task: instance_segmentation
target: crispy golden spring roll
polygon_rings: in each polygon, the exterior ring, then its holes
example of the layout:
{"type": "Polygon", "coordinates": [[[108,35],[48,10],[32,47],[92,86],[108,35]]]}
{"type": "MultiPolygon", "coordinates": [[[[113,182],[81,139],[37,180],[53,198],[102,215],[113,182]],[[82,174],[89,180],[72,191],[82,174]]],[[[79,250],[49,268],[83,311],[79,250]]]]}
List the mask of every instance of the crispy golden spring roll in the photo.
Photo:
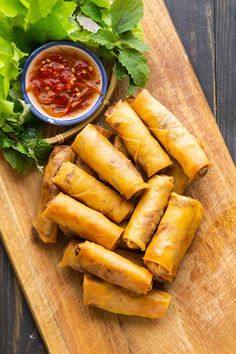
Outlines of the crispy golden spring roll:
{"type": "Polygon", "coordinates": [[[144,257],[144,261],[146,265],[151,271],[157,279],[164,281],[171,282],[175,276],[181,261],[192,241],[195,233],[202,219],[203,209],[200,202],[191,198],[172,193],[168,205],[167,209],[159,225],[156,233],[148,246],[144,257]]]}
{"type": "Polygon", "coordinates": [[[183,194],[186,188],[190,182],[190,180],[186,175],[183,170],[181,166],[174,160],[173,163],[173,165],[168,168],[165,173],[166,173],[166,175],[174,177],[174,185],[173,192],[180,194],[183,194]]]}
{"type": "Polygon", "coordinates": [[[145,317],[153,319],[162,318],[165,314],[170,303],[171,295],[163,291],[154,289],[145,295],[139,295],[115,285],[111,284],[93,276],[85,274],[84,276],[83,291],[83,301],[84,305],[91,305],[110,312],[124,315],[145,317]]]}
{"type": "MultiPolygon", "coordinates": [[[[90,175],[95,177],[98,175],[81,159],[79,155],[76,156],[75,164],[90,175]]],[[[94,125],[95,128],[103,135],[109,140],[111,139],[114,134],[109,130],[102,127],[103,126],[98,125],[94,125]]]]}
{"type": "Polygon", "coordinates": [[[55,174],[62,163],[68,161],[74,161],[75,155],[71,148],[65,145],[59,145],[54,147],[50,155],[48,163],[45,169],[40,195],[37,207],[37,211],[36,216],[33,222],[33,231],[43,242],[48,243],[54,243],[57,241],[58,231],[58,227],[53,221],[46,218],[42,216],[42,213],[45,209],[49,201],[53,199],[59,192],[59,189],[53,184],[52,180],[55,174]]]}
{"type": "MultiPolygon", "coordinates": [[[[78,245],[82,242],[78,240],[74,239],[69,242],[69,243],[64,250],[62,259],[61,260],[59,264],[60,269],[61,268],[68,267],[74,268],[73,269],[80,272],[84,272],[79,263],[78,257],[79,255],[78,245]]],[[[115,252],[116,253],[125,258],[140,266],[144,266],[144,263],[142,258],[142,254],[138,254],[130,251],[116,249],[115,252]]]]}
{"type": "Polygon", "coordinates": [[[122,237],[127,244],[131,249],[140,249],[144,251],[154,232],[160,220],[164,213],[164,210],[168,203],[169,198],[174,185],[173,184],[173,177],[162,175],[154,175],[148,182],[150,188],[144,192],[140,199],[140,200],[131,217],[122,237]]]}
{"type": "MultiPolygon", "coordinates": [[[[121,140],[120,136],[116,135],[113,141],[113,144],[116,149],[122,153],[128,158],[130,158],[130,155],[124,144],[122,138],[121,140]]],[[[144,180],[147,178],[146,174],[144,172],[141,167],[138,163],[134,163],[134,165],[136,169],[140,174],[144,180]]]]}
{"type": "Polygon", "coordinates": [[[131,105],[137,113],[165,148],[179,163],[182,167],[186,175],[191,179],[197,179],[203,177],[207,172],[209,165],[209,161],[204,151],[196,139],[169,110],[154,98],[145,88],[136,98],[131,105]]]}
{"type": "Polygon", "coordinates": [[[143,254],[144,253],[136,253],[132,251],[128,250],[118,249],[116,247],[116,250],[114,252],[123,257],[140,266],[144,267],[143,254]]]}
{"type": "Polygon", "coordinates": [[[98,131],[99,132],[105,137],[109,140],[111,139],[114,134],[109,130],[99,125],[93,125],[98,131]]]}
{"type": "Polygon", "coordinates": [[[59,267],[61,268],[70,267],[77,271],[82,272],[84,272],[80,266],[78,260],[78,256],[79,252],[77,250],[77,246],[78,246],[80,242],[78,240],[74,239],[72,240],[71,240],[64,250],[62,259],[61,260],[59,263],[59,267]]]}
{"type": "MultiPolygon", "coordinates": [[[[117,248],[123,250],[130,250],[130,249],[127,244],[128,243],[124,240],[123,235],[124,237],[124,231],[120,238],[117,245],[117,248]]],[[[124,220],[126,221],[124,221],[119,225],[125,230],[128,224],[129,220],[124,220]]]]}
{"type": "Polygon", "coordinates": [[[89,167],[91,166],[89,166],[84,162],[82,160],[79,155],[76,156],[75,165],[77,166],[88,174],[95,177],[98,175],[89,167]]]}
{"type": "Polygon", "coordinates": [[[116,189],[127,199],[128,199],[141,190],[148,188],[148,184],[145,183],[142,178],[133,165],[130,160],[117,150],[114,147],[111,143],[90,124],[88,124],[77,136],[71,148],[101,177],[108,182],[116,189]]]}
{"type": "Polygon", "coordinates": [[[51,202],[43,214],[43,216],[52,220],[56,223],[68,229],[76,235],[81,237],[98,243],[109,249],[114,249],[124,229],[113,223],[103,215],[68,196],[60,192],[51,202]]]}
{"type": "Polygon", "coordinates": [[[159,144],[156,139],[152,136],[150,132],[136,113],[128,103],[124,101],[119,101],[116,105],[109,109],[105,115],[106,117],[106,121],[118,134],[122,139],[128,151],[135,162],[139,162],[148,176],[149,177],[161,170],[171,165],[172,163],[169,157],[159,144]]]}
{"type": "Polygon", "coordinates": [[[116,149],[122,153],[128,158],[130,157],[130,156],[120,136],[116,135],[113,141],[113,144],[116,149]]]}
{"type": "Polygon", "coordinates": [[[77,236],[74,234],[67,228],[59,225],[59,228],[64,235],[68,238],[71,239],[77,236]]]}
{"type": "Polygon", "coordinates": [[[152,287],[152,274],[147,268],[140,266],[121,256],[115,253],[116,252],[109,251],[103,247],[94,243],[86,241],[85,243],[78,245],[79,252],[78,261],[80,265],[83,270],[97,276],[102,279],[125,288],[141,294],[146,294],[152,287]]]}
{"type": "Polygon", "coordinates": [[[85,204],[93,209],[98,211],[103,214],[111,220],[117,223],[119,223],[130,215],[134,208],[132,203],[124,199],[115,191],[102,183],[102,182],[91,176],[75,165],[69,162],[62,165],[53,179],[53,181],[62,191],[85,204]]]}

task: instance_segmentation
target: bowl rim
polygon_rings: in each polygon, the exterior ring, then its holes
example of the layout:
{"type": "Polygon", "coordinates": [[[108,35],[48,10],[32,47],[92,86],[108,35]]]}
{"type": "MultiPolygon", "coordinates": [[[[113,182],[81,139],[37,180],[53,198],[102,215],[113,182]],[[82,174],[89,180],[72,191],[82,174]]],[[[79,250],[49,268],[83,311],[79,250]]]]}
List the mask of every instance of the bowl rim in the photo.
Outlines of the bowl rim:
{"type": "Polygon", "coordinates": [[[101,61],[93,51],[79,43],[65,40],[63,41],[54,41],[44,44],[33,51],[29,56],[24,64],[22,71],[21,78],[21,91],[23,98],[26,103],[30,105],[30,110],[35,116],[43,121],[52,125],[65,126],[74,125],[84,121],[94,114],[101,105],[105,97],[107,90],[107,75],[104,67],[101,61]],[[60,46],[60,45],[78,48],[83,51],[95,61],[98,67],[101,77],[102,83],[102,87],[101,89],[102,95],[100,95],[94,105],[84,114],[79,117],[75,117],[70,119],[49,117],[40,112],[35,106],[30,99],[26,91],[26,78],[27,72],[32,61],[43,51],[54,46],[60,46]]]}

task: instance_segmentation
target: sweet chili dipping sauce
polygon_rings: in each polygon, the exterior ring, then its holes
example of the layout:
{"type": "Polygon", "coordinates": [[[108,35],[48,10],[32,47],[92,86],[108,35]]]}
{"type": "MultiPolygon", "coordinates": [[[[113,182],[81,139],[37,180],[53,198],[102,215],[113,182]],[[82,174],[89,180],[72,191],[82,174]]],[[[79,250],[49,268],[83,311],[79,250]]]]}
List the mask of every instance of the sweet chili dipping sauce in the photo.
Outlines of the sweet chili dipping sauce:
{"type": "Polygon", "coordinates": [[[79,56],[79,53],[71,51],[71,52],[64,50],[58,52],[50,52],[43,55],[36,63],[30,73],[27,88],[27,92],[31,92],[39,104],[46,112],[49,116],[60,118],[73,115],[77,112],[84,110],[90,106],[94,99],[94,97],[100,95],[100,76],[90,61],[79,56]]]}

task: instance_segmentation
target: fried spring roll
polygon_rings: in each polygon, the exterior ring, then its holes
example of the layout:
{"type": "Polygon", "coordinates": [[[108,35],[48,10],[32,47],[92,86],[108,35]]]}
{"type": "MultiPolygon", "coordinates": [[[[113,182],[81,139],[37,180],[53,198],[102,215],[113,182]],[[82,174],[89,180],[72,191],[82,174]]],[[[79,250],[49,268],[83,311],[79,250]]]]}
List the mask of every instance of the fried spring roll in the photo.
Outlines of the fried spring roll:
{"type": "Polygon", "coordinates": [[[33,222],[33,231],[43,242],[48,243],[54,243],[57,241],[58,231],[58,226],[53,221],[46,218],[42,216],[42,212],[45,210],[48,203],[50,201],[59,193],[59,189],[55,186],[52,180],[55,174],[62,163],[68,161],[74,161],[75,155],[71,148],[65,145],[59,145],[54,147],[51,153],[44,173],[40,196],[37,207],[37,211],[36,216],[33,222]]]}
{"type": "Polygon", "coordinates": [[[116,249],[114,252],[123,257],[140,266],[144,267],[143,254],[141,253],[136,253],[132,251],[128,250],[116,249]]]}
{"type": "Polygon", "coordinates": [[[146,294],[152,287],[152,273],[146,268],[138,265],[123,257],[119,255],[114,252],[110,251],[99,245],[87,241],[84,243],[78,245],[79,253],[78,260],[79,264],[83,270],[97,276],[102,279],[125,288],[141,294],[146,294]]]}
{"type": "Polygon", "coordinates": [[[93,125],[98,131],[99,132],[105,137],[109,140],[111,139],[114,134],[109,130],[99,125],[93,125]]]}
{"type": "Polygon", "coordinates": [[[191,179],[197,179],[203,177],[207,172],[209,165],[209,161],[204,151],[196,139],[169,110],[154,98],[145,88],[136,98],[131,105],[137,113],[165,148],[179,163],[182,167],[186,175],[191,179]]]}
{"type": "MultiPolygon", "coordinates": [[[[90,175],[95,177],[98,175],[81,159],[79,155],[77,155],[76,159],[75,164],[90,175]]],[[[99,125],[94,125],[94,126],[97,130],[99,132],[105,137],[109,140],[111,139],[114,134],[109,130],[99,125]]]]}
{"type": "Polygon", "coordinates": [[[150,188],[144,192],[140,199],[140,200],[131,217],[122,237],[127,244],[129,248],[134,249],[140,249],[144,251],[154,232],[162,216],[163,216],[165,207],[167,206],[170,195],[173,188],[173,177],[162,175],[154,175],[148,182],[150,188]]]}
{"type": "Polygon", "coordinates": [[[88,124],[77,136],[71,148],[100,176],[109,183],[116,189],[127,199],[128,199],[141,190],[148,188],[148,184],[145,183],[140,175],[132,164],[130,160],[117,150],[114,147],[111,143],[90,124],[88,124]]]}
{"type": "Polygon", "coordinates": [[[161,170],[171,165],[172,163],[169,157],[159,144],[157,140],[152,136],[148,129],[129,104],[124,101],[119,101],[117,104],[107,111],[106,116],[106,121],[118,134],[122,139],[128,151],[132,157],[135,163],[139,162],[148,176],[149,177],[161,170]]]}
{"type": "Polygon", "coordinates": [[[159,225],[156,233],[147,248],[144,258],[145,265],[149,268],[156,278],[163,281],[171,282],[175,276],[179,266],[185,254],[193,239],[195,233],[202,219],[203,209],[200,202],[191,198],[172,193],[165,213],[159,225]]]}
{"type": "Polygon", "coordinates": [[[187,177],[182,168],[177,162],[178,161],[173,161],[173,165],[168,168],[165,173],[166,173],[166,175],[174,177],[174,185],[173,192],[180,194],[183,194],[186,188],[190,182],[190,179],[187,177]]]}
{"type": "MultiPolygon", "coordinates": [[[[113,141],[113,144],[116,149],[122,153],[128,158],[130,158],[130,155],[123,142],[123,141],[120,136],[116,135],[113,141]]],[[[135,163],[134,165],[136,169],[140,174],[144,180],[147,178],[146,174],[144,172],[141,167],[138,163],[135,163]]]]}
{"type": "Polygon", "coordinates": [[[123,153],[128,159],[130,155],[129,154],[121,138],[119,137],[121,136],[116,135],[114,139],[113,144],[116,149],[122,153],[123,153]]]}
{"type": "Polygon", "coordinates": [[[139,316],[154,319],[161,318],[165,315],[170,303],[171,295],[165,292],[158,290],[154,290],[154,289],[145,295],[138,295],[128,290],[120,288],[121,287],[109,283],[90,275],[84,275],[83,292],[83,301],[84,305],[92,305],[101,309],[114,313],[132,316],[139,316]]]}
{"type": "MultiPolygon", "coordinates": [[[[90,175],[95,177],[98,175],[80,158],[78,154],[76,158],[75,164],[90,175]]],[[[94,126],[97,130],[99,132],[105,137],[109,140],[111,139],[114,134],[109,130],[99,125],[94,125],[94,126]]]]}
{"type": "Polygon", "coordinates": [[[56,223],[70,230],[74,234],[88,240],[96,242],[109,249],[113,249],[118,241],[124,229],[113,223],[103,215],[68,196],[60,192],[51,202],[43,214],[43,216],[52,220],[56,223]]]}
{"type": "Polygon", "coordinates": [[[53,179],[53,181],[62,191],[85,204],[93,209],[98,211],[103,214],[111,220],[117,223],[119,223],[130,215],[134,208],[132,203],[122,198],[118,193],[102,183],[92,176],[91,176],[81,169],[73,164],[68,162],[62,165],[53,179]]]}
{"type": "Polygon", "coordinates": [[[88,174],[94,177],[98,176],[97,175],[85,162],[83,162],[79,155],[76,156],[75,165],[77,166],[88,174]]]}
{"type": "MultiPolygon", "coordinates": [[[[120,238],[117,245],[117,248],[123,250],[127,250],[129,251],[130,249],[127,244],[128,243],[124,240],[123,235],[124,237],[124,231],[120,238]]],[[[129,220],[124,220],[126,221],[124,221],[119,225],[125,230],[128,224],[129,220]]]]}
{"type": "Polygon", "coordinates": [[[84,272],[80,266],[78,260],[78,256],[79,252],[77,250],[77,246],[78,246],[80,242],[78,240],[74,239],[73,240],[72,239],[64,250],[63,255],[63,256],[60,262],[59,263],[59,267],[61,268],[70,267],[75,270],[80,272],[84,272]]]}
{"type": "MultiPolygon", "coordinates": [[[[78,258],[79,254],[78,246],[81,242],[75,239],[74,239],[69,242],[69,243],[64,250],[62,259],[61,260],[59,264],[60,269],[61,268],[68,267],[74,268],[73,269],[80,272],[84,272],[79,263],[79,262],[78,258]]],[[[144,263],[142,258],[142,254],[139,254],[132,252],[124,250],[120,250],[116,249],[115,252],[116,253],[125,258],[140,266],[144,266],[144,263]]]]}
{"type": "Polygon", "coordinates": [[[68,238],[70,239],[76,237],[68,228],[61,226],[59,226],[59,228],[64,235],[68,238]]]}

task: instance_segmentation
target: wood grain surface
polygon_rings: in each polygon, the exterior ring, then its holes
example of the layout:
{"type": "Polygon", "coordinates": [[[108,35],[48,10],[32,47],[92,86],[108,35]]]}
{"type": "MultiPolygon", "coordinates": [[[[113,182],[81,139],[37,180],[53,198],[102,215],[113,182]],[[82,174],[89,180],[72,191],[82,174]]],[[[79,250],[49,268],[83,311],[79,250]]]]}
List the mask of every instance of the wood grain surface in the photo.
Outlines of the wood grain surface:
{"type": "MultiPolygon", "coordinates": [[[[148,88],[176,113],[185,124],[203,141],[212,163],[212,168],[207,176],[194,184],[189,193],[201,200],[206,210],[204,222],[183,264],[176,280],[170,288],[173,298],[173,304],[166,318],[161,321],[153,321],[114,315],[95,309],[84,308],[81,302],[81,279],[77,274],[67,270],[62,271],[56,267],[63,244],[63,240],[56,246],[43,246],[32,238],[30,234],[31,219],[34,213],[41,178],[37,172],[33,172],[25,178],[13,173],[2,159],[0,163],[0,200],[1,204],[0,223],[2,238],[32,311],[49,351],[56,354],[65,353],[188,353],[236,353],[236,333],[235,277],[236,255],[233,202],[235,183],[235,173],[234,166],[185,53],[162,1],[147,0],[144,24],[147,41],[153,48],[149,56],[152,73],[148,88]]],[[[18,351],[14,341],[20,330],[20,317],[14,316],[14,312],[21,313],[21,302],[18,289],[12,316],[6,318],[6,327],[2,324],[1,335],[14,323],[14,332],[4,339],[9,345],[8,353],[35,353],[44,352],[42,346],[35,347],[30,340],[26,341],[22,351],[18,351]]],[[[9,286],[7,276],[1,272],[1,286],[9,286]]],[[[7,303],[8,299],[3,299],[0,304],[7,303]]],[[[116,94],[121,94],[121,88],[116,94]]]]}
{"type": "Polygon", "coordinates": [[[217,0],[166,0],[169,12],[175,24],[181,39],[188,53],[188,55],[203,89],[219,127],[231,154],[232,158],[236,161],[236,67],[235,63],[236,45],[236,4],[235,0],[229,0],[225,1],[217,0]]]}

